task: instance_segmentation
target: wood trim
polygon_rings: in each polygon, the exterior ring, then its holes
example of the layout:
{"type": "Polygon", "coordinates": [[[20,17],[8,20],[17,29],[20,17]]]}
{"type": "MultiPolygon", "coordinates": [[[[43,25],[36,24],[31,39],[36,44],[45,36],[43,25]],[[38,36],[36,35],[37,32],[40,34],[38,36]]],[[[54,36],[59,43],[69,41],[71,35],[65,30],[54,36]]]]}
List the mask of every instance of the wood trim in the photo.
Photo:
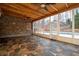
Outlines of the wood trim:
{"type": "MultiPolygon", "coordinates": [[[[50,35],[45,35],[37,33],[33,33],[33,34],[38,36],[41,37],[48,39],[59,41],[71,44],[78,45],[79,45],[79,39],[74,39],[74,40],[71,38],[64,37],[60,36],[59,37],[55,39],[49,36],[50,35]]],[[[54,37],[57,37],[55,34],[54,37]]]]}
{"type": "Polygon", "coordinates": [[[71,11],[72,13],[71,12],[72,16],[71,20],[72,18],[72,37],[74,40],[74,31],[75,27],[74,16],[74,10],[71,11]]]}
{"type": "Polygon", "coordinates": [[[28,17],[32,17],[30,18],[34,19],[39,16],[36,15],[28,14],[23,11],[21,11],[18,9],[16,8],[18,7],[14,7],[14,8],[9,6],[3,5],[1,7],[2,9],[7,10],[13,12],[17,14],[19,14],[26,17],[27,18],[28,17]]]}
{"type": "Polygon", "coordinates": [[[66,6],[67,9],[69,7],[68,4],[68,3],[65,4],[66,6]]]}
{"type": "Polygon", "coordinates": [[[45,13],[39,11],[27,6],[27,5],[19,3],[21,4],[18,4],[26,8],[33,10],[35,12],[41,13],[41,14],[45,15],[45,13]]]}
{"type": "MultiPolygon", "coordinates": [[[[30,3],[29,5],[27,4],[20,4],[22,3],[16,4],[17,3],[12,4],[6,3],[8,4],[3,3],[5,4],[0,4],[0,8],[2,8],[4,10],[12,12],[11,14],[8,15],[12,15],[13,12],[13,16],[16,15],[14,16],[18,17],[18,15],[23,18],[27,18],[25,19],[30,18],[31,21],[32,19],[32,22],[38,20],[43,19],[41,18],[46,18],[46,17],[54,15],[65,11],[71,10],[71,9],[79,7],[79,3],[64,3],[62,6],[60,2],[60,4],[52,5],[50,5],[48,6],[49,12],[40,7],[40,5],[38,4],[34,4],[30,3]],[[32,5],[36,7],[36,8],[33,9],[31,6],[32,5]],[[31,5],[30,6],[30,4],[31,4],[31,5]],[[59,7],[59,5],[60,5],[60,6],[59,7]],[[57,6],[58,6],[58,7],[57,8],[57,6]],[[19,8],[20,7],[22,8],[19,8]],[[60,8],[60,9],[59,10],[59,8],[60,8]],[[39,11],[39,9],[40,9],[40,10],[39,11]],[[52,11],[52,9],[53,9],[53,10],[52,11]],[[29,10],[30,10],[30,11],[29,12],[29,10]]],[[[7,12],[7,14],[8,14],[8,13],[7,12]]]]}
{"type": "Polygon", "coordinates": [[[60,26],[60,20],[61,14],[58,14],[57,25],[57,40],[59,38],[60,26]]]}
{"type": "Polygon", "coordinates": [[[27,17],[20,15],[22,14],[18,14],[7,10],[2,10],[4,16],[5,15],[12,16],[24,19],[27,17]]]}
{"type": "Polygon", "coordinates": [[[18,10],[24,12],[28,14],[36,15],[37,16],[41,16],[42,14],[35,12],[33,10],[26,8],[21,5],[17,4],[4,4],[5,6],[9,6],[10,7],[18,10]]]}
{"type": "Polygon", "coordinates": [[[9,35],[0,36],[0,38],[5,38],[16,37],[22,37],[32,35],[29,33],[27,34],[21,34],[9,35]]]}
{"type": "Polygon", "coordinates": [[[55,15],[56,14],[67,11],[75,8],[79,7],[79,4],[77,3],[75,4],[74,4],[70,6],[66,9],[59,10],[58,12],[52,13],[39,18],[36,18],[38,19],[31,21],[33,22],[41,19],[44,18],[55,15]]]}
{"type": "Polygon", "coordinates": [[[58,12],[58,10],[53,4],[52,6],[50,5],[51,8],[58,12]]]}

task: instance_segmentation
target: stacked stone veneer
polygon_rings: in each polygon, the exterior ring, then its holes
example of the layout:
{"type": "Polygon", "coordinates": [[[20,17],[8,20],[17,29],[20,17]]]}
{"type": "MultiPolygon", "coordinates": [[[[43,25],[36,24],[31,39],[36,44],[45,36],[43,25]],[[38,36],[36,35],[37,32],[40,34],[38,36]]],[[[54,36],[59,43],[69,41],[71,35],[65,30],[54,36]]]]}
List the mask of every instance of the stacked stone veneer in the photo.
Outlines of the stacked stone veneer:
{"type": "Polygon", "coordinates": [[[31,28],[31,22],[24,19],[19,18],[11,16],[1,16],[0,19],[0,36],[12,35],[25,34],[31,34],[32,33],[31,28]]]}

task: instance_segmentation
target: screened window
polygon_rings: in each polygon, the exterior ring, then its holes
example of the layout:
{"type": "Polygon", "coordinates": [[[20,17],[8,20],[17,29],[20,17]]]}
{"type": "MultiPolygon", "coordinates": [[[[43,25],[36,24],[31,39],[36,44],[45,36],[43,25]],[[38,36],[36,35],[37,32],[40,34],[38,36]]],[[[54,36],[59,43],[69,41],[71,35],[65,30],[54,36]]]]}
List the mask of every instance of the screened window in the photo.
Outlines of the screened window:
{"type": "Polygon", "coordinates": [[[64,12],[60,14],[60,20],[59,18],[60,24],[60,30],[59,34],[60,36],[72,38],[72,22],[71,15],[71,11],[66,11],[68,12],[64,12]]]}
{"type": "Polygon", "coordinates": [[[61,13],[60,13],[56,15],[51,16],[40,20],[33,23],[33,30],[36,34],[37,33],[48,35],[51,35],[52,38],[56,37],[54,36],[60,36],[64,37],[71,38],[79,39],[79,8],[75,8],[77,9],[74,9],[74,11],[72,10],[61,13]],[[58,35],[57,34],[58,32],[58,35]]]}
{"type": "Polygon", "coordinates": [[[50,21],[51,25],[51,33],[52,35],[56,35],[57,33],[57,22],[58,16],[56,15],[52,16],[51,17],[51,23],[50,21]]]}
{"type": "Polygon", "coordinates": [[[79,8],[78,8],[73,11],[75,11],[74,20],[74,26],[75,24],[74,28],[75,26],[74,32],[75,30],[74,37],[74,38],[79,39],[79,8]]]}
{"type": "Polygon", "coordinates": [[[49,35],[50,34],[50,30],[49,19],[51,18],[48,17],[46,18],[43,20],[42,19],[43,26],[42,24],[43,34],[49,35]]]}

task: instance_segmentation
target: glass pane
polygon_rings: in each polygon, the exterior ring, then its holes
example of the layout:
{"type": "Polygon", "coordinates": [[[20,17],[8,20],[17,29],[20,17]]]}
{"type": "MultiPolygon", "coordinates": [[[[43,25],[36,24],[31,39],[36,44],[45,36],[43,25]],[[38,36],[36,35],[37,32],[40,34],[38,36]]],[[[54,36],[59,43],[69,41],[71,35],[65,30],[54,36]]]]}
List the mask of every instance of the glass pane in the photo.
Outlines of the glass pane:
{"type": "Polygon", "coordinates": [[[38,21],[39,27],[38,25],[39,31],[40,32],[38,33],[43,34],[43,28],[42,27],[43,25],[42,20],[44,19],[42,19],[38,21]]]}
{"type": "Polygon", "coordinates": [[[38,31],[38,22],[36,21],[34,25],[34,30],[36,34],[38,31]]]}
{"type": "Polygon", "coordinates": [[[50,34],[50,28],[49,21],[49,17],[45,18],[43,21],[42,19],[42,24],[43,34],[48,35],[50,34]]]}
{"type": "Polygon", "coordinates": [[[58,15],[54,15],[56,16],[51,16],[51,34],[53,35],[57,35],[57,23],[58,15]]]}
{"type": "Polygon", "coordinates": [[[35,32],[35,22],[33,22],[33,32],[35,32]]]}
{"type": "Polygon", "coordinates": [[[61,13],[59,17],[60,17],[59,22],[60,20],[60,31],[59,35],[65,37],[72,38],[72,22],[71,15],[72,17],[71,12],[72,11],[69,11],[61,13]]]}
{"type": "Polygon", "coordinates": [[[75,16],[74,20],[75,24],[74,23],[75,27],[75,31],[74,35],[75,33],[74,38],[79,39],[79,8],[78,8],[74,10],[75,12],[74,18],[75,16]]]}

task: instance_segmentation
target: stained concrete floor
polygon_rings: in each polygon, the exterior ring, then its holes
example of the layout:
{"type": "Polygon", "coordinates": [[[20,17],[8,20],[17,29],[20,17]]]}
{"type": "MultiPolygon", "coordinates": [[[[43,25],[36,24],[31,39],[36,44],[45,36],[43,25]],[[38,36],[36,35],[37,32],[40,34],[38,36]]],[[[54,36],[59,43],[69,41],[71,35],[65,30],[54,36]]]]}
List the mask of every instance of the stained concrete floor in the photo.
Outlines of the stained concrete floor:
{"type": "Polygon", "coordinates": [[[79,56],[79,46],[78,45],[74,45],[70,44],[57,41],[45,39],[46,38],[35,37],[37,38],[35,38],[38,43],[39,44],[44,47],[43,52],[44,52],[43,55],[48,56],[53,56],[51,55],[58,56],[79,56]],[[38,41],[38,39],[39,39],[39,40],[38,41]]]}
{"type": "Polygon", "coordinates": [[[1,55],[6,56],[79,56],[79,46],[65,43],[57,41],[47,39],[36,36],[30,36],[24,37],[26,36],[23,37],[9,38],[0,39],[0,55],[3,56],[1,55]]]}

